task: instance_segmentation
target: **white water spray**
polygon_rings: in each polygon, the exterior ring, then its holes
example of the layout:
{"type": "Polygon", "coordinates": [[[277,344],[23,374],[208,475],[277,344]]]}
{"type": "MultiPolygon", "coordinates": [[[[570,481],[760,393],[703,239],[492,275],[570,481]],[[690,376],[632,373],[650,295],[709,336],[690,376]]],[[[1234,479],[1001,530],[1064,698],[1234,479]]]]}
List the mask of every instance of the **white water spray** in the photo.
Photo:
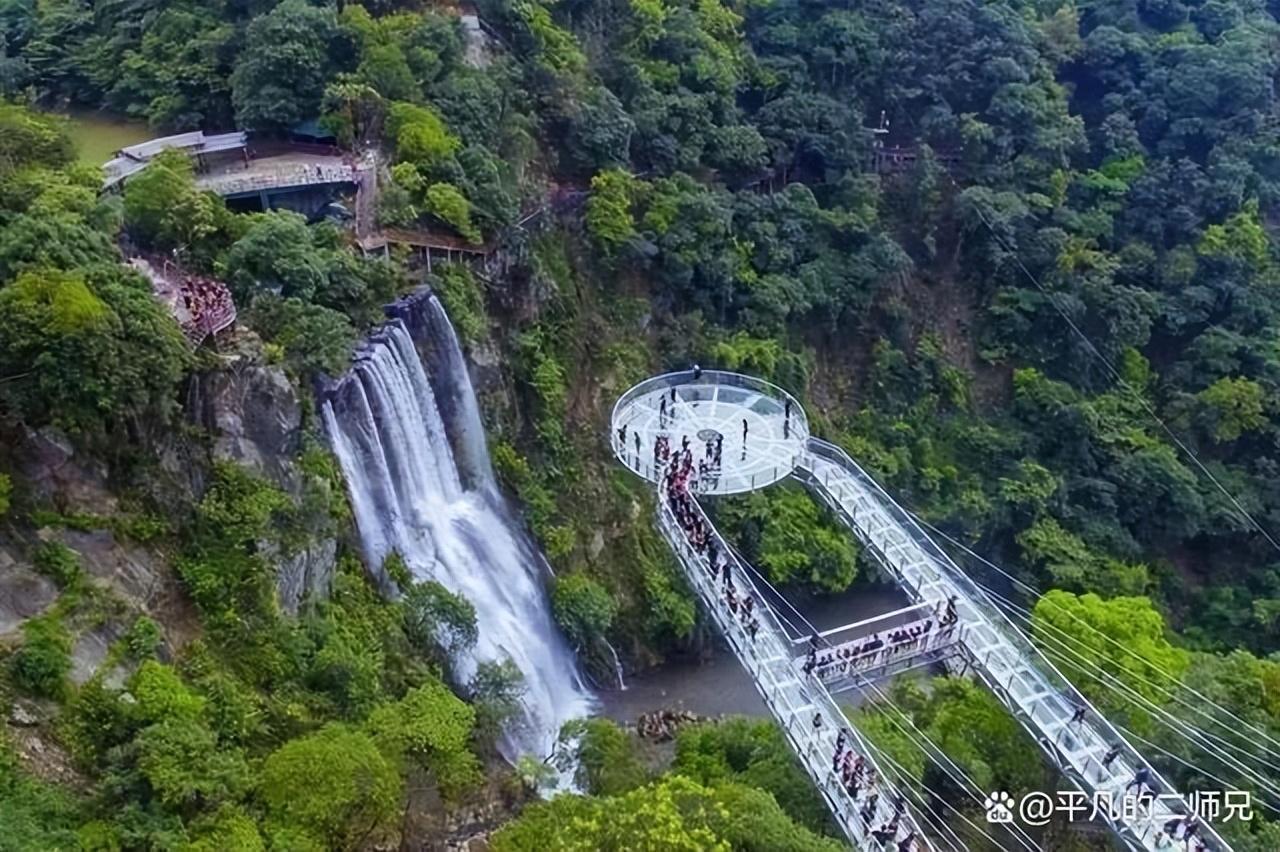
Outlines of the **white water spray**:
{"type": "Polygon", "coordinates": [[[509,513],[494,483],[472,387],[453,330],[433,296],[428,298],[425,348],[432,363],[427,370],[403,321],[395,319],[372,337],[366,350],[322,406],[325,426],[344,473],[367,563],[377,572],[387,554],[398,550],[417,580],[433,579],[467,598],[476,609],[479,638],[472,652],[456,662],[459,677],[470,678],[479,661],[511,658],[525,676],[522,716],[501,743],[504,754],[511,761],[521,754],[549,755],[563,722],[592,712],[596,703],[582,683],[572,653],[553,623],[541,579],[541,556],[509,513]]]}

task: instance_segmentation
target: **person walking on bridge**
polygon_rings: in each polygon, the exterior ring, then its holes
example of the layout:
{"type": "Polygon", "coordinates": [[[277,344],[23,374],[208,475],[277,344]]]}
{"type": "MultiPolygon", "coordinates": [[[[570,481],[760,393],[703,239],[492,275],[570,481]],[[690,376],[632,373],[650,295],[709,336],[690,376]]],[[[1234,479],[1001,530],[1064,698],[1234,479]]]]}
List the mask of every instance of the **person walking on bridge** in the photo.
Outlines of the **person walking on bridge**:
{"type": "Polygon", "coordinates": [[[899,825],[899,818],[895,816],[891,821],[872,831],[873,835],[878,842],[882,844],[887,844],[893,841],[898,831],[899,825]]]}
{"type": "Polygon", "coordinates": [[[864,826],[869,826],[874,817],[877,803],[879,798],[878,794],[873,792],[868,796],[866,801],[860,811],[860,816],[863,822],[864,826]]]}
{"type": "Polygon", "coordinates": [[[1136,788],[1140,797],[1145,789],[1150,783],[1152,776],[1151,770],[1147,767],[1143,766],[1137,770],[1134,776],[1125,789],[1126,796],[1132,790],[1136,788]]]}

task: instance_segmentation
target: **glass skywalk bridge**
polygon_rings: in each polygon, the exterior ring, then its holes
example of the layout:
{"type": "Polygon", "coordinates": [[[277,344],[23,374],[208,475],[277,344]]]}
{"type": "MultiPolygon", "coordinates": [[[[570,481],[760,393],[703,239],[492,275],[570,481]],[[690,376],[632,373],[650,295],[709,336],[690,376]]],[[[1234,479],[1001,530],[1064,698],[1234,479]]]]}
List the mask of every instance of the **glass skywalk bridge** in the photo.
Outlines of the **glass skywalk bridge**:
{"type": "MultiPolygon", "coordinates": [[[[839,448],[810,436],[807,417],[794,398],[774,385],[752,377],[717,371],[690,371],[654,377],[627,391],[614,407],[610,433],[614,453],[631,471],[660,486],[668,463],[659,456],[659,437],[672,454],[681,454],[688,441],[695,468],[690,487],[699,497],[743,493],[793,476],[831,506],[887,572],[924,612],[952,606],[959,624],[952,642],[927,644],[930,660],[899,653],[882,672],[861,664],[848,674],[851,682],[949,658],[947,665],[973,674],[991,690],[1059,768],[1093,802],[1116,806],[1098,808],[1098,817],[1128,848],[1156,850],[1170,848],[1164,825],[1193,815],[1188,803],[1060,673],[1027,638],[869,475],[839,448]],[[1138,809],[1120,807],[1141,769],[1150,804],[1138,809]],[[1104,766],[1103,756],[1118,744],[1121,754],[1104,766]]],[[[703,553],[693,546],[659,489],[659,526],[707,610],[746,669],[850,842],[859,849],[896,849],[904,839],[918,840],[919,849],[930,848],[917,817],[907,811],[899,821],[891,841],[878,840],[870,830],[892,821],[891,787],[881,771],[881,795],[867,820],[858,812],[866,803],[848,795],[832,767],[836,730],[845,720],[829,689],[851,688],[819,673],[806,674],[779,617],[751,581],[751,573],[711,526],[717,552],[728,555],[736,584],[755,600],[759,628],[754,640],[725,604],[722,590],[703,553]],[[812,725],[814,714],[824,717],[820,728],[812,725]]],[[[1231,849],[1210,826],[1201,822],[1197,834],[1207,850],[1231,849]]],[[[850,745],[871,767],[876,765],[867,742],[854,731],[850,745]]],[[[710,528],[710,520],[699,506],[697,514],[710,528]]]]}

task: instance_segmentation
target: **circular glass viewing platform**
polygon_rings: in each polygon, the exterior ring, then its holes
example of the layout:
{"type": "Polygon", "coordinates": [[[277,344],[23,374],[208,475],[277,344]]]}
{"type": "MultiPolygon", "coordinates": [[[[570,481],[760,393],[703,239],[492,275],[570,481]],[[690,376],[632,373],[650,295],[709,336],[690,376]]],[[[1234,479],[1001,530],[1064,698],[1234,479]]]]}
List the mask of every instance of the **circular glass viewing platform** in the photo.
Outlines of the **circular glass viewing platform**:
{"type": "Polygon", "coordinates": [[[614,406],[609,440],[616,456],[633,472],[656,484],[664,471],[654,452],[660,436],[665,436],[673,456],[679,454],[687,437],[696,473],[692,484],[697,493],[725,495],[746,492],[777,482],[790,474],[809,434],[808,418],[793,396],[775,385],[753,377],[728,372],[704,370],[696,377],[693,371],[671,373],[648,379],[627,391],[614,406]],[[719,464],[715,464],[715,447],[720,446],[719,464]]]}

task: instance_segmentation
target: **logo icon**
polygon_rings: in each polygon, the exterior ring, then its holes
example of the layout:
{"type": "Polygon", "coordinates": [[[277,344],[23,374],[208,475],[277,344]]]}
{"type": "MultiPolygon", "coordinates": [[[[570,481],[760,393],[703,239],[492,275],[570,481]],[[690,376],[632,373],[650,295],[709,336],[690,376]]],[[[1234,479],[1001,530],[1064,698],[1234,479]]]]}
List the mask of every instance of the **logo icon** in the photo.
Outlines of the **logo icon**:
{"type": "Polygon", "coordinates": [[[987,822],[991,824],[1012,824],[1014,820],[1014,799],[1008,792],[998,791],[985,797],[983,805],[986,813],[987,822]]]}

